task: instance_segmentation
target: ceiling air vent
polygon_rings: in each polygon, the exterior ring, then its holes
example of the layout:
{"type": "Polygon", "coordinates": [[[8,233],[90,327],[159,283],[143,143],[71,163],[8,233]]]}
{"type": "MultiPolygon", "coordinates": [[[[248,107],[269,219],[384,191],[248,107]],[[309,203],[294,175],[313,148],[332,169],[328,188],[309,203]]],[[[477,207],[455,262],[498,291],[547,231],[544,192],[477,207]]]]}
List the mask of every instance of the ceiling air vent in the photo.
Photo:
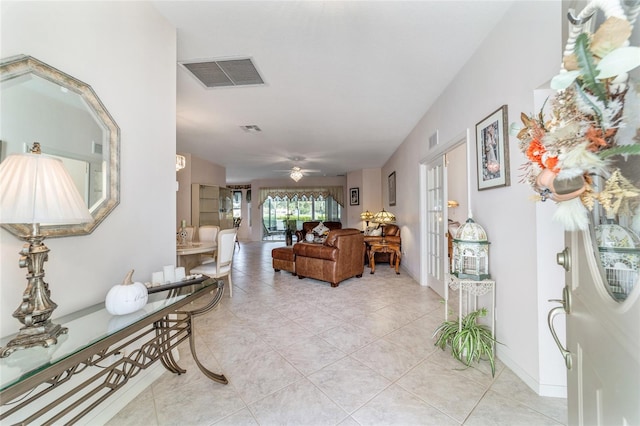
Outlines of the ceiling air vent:
{"type": "Polygon", "coordinates": [[[436,129],[436,132],[432,134],[429,138],[429,147],[430,149],[433,148],[438,145],[439,142],[438,137],[438,132],[436,129]]]}
{"type": "Polygon", "coordinates": [[[250,58],[243,59],[216,60],[201,62],[183,62],[182,65],[188,70],[203,84],[209,88],[236,86],[257,85],[265,84],[250,58]]]}

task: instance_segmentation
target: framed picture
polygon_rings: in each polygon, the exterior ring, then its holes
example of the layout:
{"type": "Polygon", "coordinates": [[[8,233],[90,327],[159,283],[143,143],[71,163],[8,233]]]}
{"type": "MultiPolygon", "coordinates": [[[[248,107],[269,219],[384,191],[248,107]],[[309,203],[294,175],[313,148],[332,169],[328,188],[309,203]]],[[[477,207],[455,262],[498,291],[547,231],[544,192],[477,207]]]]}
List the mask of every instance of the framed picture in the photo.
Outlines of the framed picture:
{"type": "Polygon", "coordinates": [[[394,170],[388,177],[389,205],[391,206],[395,206],[396,204],[396,173],[394,170]]]}
{"type": "Polygon", "coordinates": [[[359,188],[355,187],[357,188],[350,188],[350,205],[354,206],[355,205],[359,205],[359,188]]]}
{"type": "Polygon", "coordinates": [[[507,126],[508,120],[508,116],[507,105],[503,105],[476,125],[477,164],[478,178],[478,190],[481,190],[510,185],[509,159],[507,126]]]}

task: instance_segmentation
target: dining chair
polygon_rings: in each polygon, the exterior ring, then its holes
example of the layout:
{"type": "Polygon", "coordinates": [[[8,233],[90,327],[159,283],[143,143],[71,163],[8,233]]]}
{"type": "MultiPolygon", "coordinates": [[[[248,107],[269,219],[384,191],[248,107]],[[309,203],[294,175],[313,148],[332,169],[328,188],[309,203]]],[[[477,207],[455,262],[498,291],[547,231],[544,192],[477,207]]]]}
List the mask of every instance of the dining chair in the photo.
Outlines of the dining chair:
{"type": "MultiPolygon", "coordinates": [[[[200,242],[216,242],[219,230],[219,226],[213,225],[204,225],[199,227],[198,233],[200,242]]],[[[216,250],[211,250],[213,251],[200,255],[200,262],[203,264],[214,262],[216,261],[216,250]]]]}
{"type": "Polygon", "coordinates": [[[280,235],[285,231],[276,229],[271,230],[267,228],[264,222],[262,222],[263,228],[263,237],[270,237],[274,235],[280,235]]]}
{"type": "Polygon", "coordinates": [[[190,270],[190,274],[201,274],[206,275],[212,278],[217,278],[228,277],[229,295],[232,298],[232,281],[231,274],[232,264],[235,248],[236,228],[230,228],[218,232],[217,241],[217,250],[215,262],[202,264],[190,270]]]}

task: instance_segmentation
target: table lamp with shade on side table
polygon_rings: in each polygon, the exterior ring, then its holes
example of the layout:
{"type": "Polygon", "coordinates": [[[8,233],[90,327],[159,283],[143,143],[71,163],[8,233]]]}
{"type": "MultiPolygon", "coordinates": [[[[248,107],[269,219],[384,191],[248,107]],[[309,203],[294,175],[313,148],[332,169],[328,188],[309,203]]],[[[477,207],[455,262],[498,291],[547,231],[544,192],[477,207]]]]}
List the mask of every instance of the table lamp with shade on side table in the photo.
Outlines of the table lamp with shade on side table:
{"type": "Polygon", "coordinates": [[[60,160],[42,155],[40,151],[40,145],[36,141],[30,153],[9,155],[0,165],[0,224],[30,224],[32,234],[21,236],[26,243],[20,252],[19,267],[28,269],[27,278],[28,283],[23,295],[22,302],[12,315],[24,325],[16,336],[4,347],[0,349],[0,357],[7,357],[16,350],[39,346],[47,347],[57,343],[58,336],[67,332],[67,329],[51,322],[50,318],[57,305],[51,300],[49,286],[44,280],[44,262],[48,260],[49,249],[43,243],[44,237],[40,231],[40,224],[75,224],[91,222],[93,218],[72,179],[60,160]]]}
{"type": "Polygon", "coordinates": [[[390,212],[384,210],[384,207],[382,210],[374,215],[371,221],[374,223],[378,223],[382,229],[382,235],[381,233],[382,239],[381,244],[386,244],[384,229],[386,225],[395,223],[396,219],[394,215],[390,212]]]}
{"type": "Polygon", "coordinates": [[[369,224],[369,222],[373,219],[374,215],[374,214],[367,210],[359,215],[362,221],[366,221],[364,222],[366,223],[365,230],[368,228],[369,224]]]}

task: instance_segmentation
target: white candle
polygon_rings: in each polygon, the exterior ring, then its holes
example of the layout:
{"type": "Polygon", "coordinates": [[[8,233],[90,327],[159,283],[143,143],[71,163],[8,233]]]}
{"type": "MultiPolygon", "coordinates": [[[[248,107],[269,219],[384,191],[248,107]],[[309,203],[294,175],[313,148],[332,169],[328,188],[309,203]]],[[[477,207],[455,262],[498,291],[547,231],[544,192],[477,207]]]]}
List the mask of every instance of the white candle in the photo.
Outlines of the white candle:
{"type": "Polygon", "coordinates": [[[152,284],[162,284],[164,281],[164,273],[161,271],[157,272],[153,272],[152,275],[152,284]]]}
{"type": "Polygon", "coordinates": [[[179,267],[175,269],[175,280],[176,282],[180,281],[184,279],[186,275],[184,267],[179,267]]]}
{"type": "Polygon", "coordinates": [[[173,265],[163,266],[164,278],[164,282],[166,283],[170,283],[175,281],[175,266],[173,265]]]}

